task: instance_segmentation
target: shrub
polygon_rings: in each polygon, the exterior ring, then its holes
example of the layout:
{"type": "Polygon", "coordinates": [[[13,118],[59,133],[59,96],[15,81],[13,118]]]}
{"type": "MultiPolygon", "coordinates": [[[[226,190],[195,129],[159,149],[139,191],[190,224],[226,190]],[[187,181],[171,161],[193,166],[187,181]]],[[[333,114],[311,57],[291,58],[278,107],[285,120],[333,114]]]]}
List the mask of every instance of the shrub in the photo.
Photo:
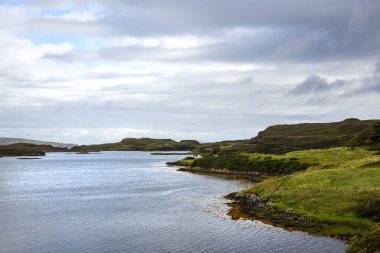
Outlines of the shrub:
{"type": "Polygon", "coordinates": [[[370,137],[370,142],[374,144],[376,144],[380,143],[380,123],[378,123],[374,126],[373,131],[373,132],[370,137]]]}
{"type": "Polygon", "coordinates": [[[373,253],[380,252],[380,223],[377,223],[372,229],[361,237],[355,236],[351,241],[349,248],[347,248],[346,252],[349,253],[373,253]]]}
{"type": "Polygon", "coordinates": [[[191,167],[199,167],[207,169],[225,169],[233,171],[246,172],[257,172],[273,174],[273,175],[288,174],[298,171],[304,170],[309,167],[309,164],[304,163],[300,163],[297,159],[274,159],[269,156],[262,159],[258,158],[254,159],[248,159],[250,158],[245,156],[239,155],[226,155],[224,156],[206,156],[202,158],[196,160],[192,163],[191,167]]]}
{"type": "Polygon", "coordinates": [[[376,222],[380,222],[380,199],[374,199],[369,201],[368,201],[359,205],[356,212],[359,217],[362,218],[368,218],[373,220],[376,222]]]}

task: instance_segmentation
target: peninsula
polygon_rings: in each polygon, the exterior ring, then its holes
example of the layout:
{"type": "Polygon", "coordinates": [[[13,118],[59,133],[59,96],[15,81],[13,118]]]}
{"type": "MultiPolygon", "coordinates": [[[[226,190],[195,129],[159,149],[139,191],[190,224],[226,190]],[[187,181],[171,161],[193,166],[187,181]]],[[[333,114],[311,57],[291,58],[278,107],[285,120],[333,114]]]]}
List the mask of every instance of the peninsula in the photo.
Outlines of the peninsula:
{"type": "Polygon", "coordinates": [[[330,236],[350,241],[352,246],[347,250],[354,252],[355,247],[369,247],[373,249],[379,249],[380,231],[380,120],[369,120],[347,119],[341,122],[323,123],[311,123],[270,126],[255,137],[247,140],[236,140],[211,143],[200,143],[194,140],[175,141],[170,139],[134,138],[126,138],[117,143],[77,146],[71,148],[21,143],[0,146],[0,156],[39,156],[49,152],[74,152],[81,153],[105,151],[154,151],[158,155],[163,151],[172,151],[171,154],[179,154],[174,151],[192,151],[187,158],[167,164],[173,166],[180,166],[179,170],[201,174],[242,178],[258,182],[250,188],[236,193],[229,194],[226,198],[231,199],[229,215],[234,219],[240,218],[261,220],[291,230],[300,230],[314,234],[330,236]]]}

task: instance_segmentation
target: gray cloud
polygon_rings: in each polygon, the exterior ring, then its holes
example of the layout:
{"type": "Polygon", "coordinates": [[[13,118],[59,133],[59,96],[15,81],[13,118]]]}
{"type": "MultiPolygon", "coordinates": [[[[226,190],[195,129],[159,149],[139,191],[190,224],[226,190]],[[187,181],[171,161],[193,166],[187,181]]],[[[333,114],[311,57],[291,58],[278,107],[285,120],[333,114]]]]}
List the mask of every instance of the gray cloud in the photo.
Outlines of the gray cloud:
{"type": "Polygon", "coordinates": [[[379,117],[372,108],[379,108],[380,42],[380,3],[369,0],[335,0],[331,1],[297,0],[284,1],[280,0],[199,0],[189,1],[167,0],[111,0],[107,1],[93,0],[59,1],[31,0],[0,4],[0,54],[4,57],[0,64],[0,135],[23,137],[30,133],[41,139],[82,143],[115,141],[127,136],[170,137],[180,139],[196,138],[205,141],[251,137],[270,124],[339,120],[347,117],[374,118],[379,117]]]}
{"type": "MultiPolygon", "coordinates": [[[[65,4],[50,4],[45,1],[34,1],[46,14],[51,7],[66,10],[72,6],[82,11],[95,13],[94,18],[87,21],[63,18],[58,16],[54,19],[48,15],[37,17],[25,24],[25,30],[32,24],[35,32],[41,32],[61,35],[98,37],[111,36],[134,36],[140,38],[193,34],[197,36],[206,35],[217,38],[225,30],[240,27],[272,32],[252,35],[242,40],[238,37],[228,42],[224,41],[210,47],[205,47],[195,52],[196,56],[179,58],[190,60],[199,59],[232,61],[247,60],[251,61],[262,60],[324,60],[369,57],[375,54],[379,54],[380,33],[378,29],[380,22],[378,15],[380,11],[380,5],[371,0],[364,0],[359,3],[355,0],[318,1],[305,1],[293,0],[285,2],[276,0],[264,1],[257,1],[237,0],[232,4],[229,0],[185,1],[163,0],[159,4],[155,1],[145,0],[141,1],[78,1],[78,3],[69,2],[65,4]]],[[[171,57],[169,52],[160,48],[122,47],[116,48],[108,47],[103,49],[97,57],[122,60],[139,59],[149,56],[155,60],[178,60],[178,57],[171,57]]],[[[89,56],[90,52],[76,52],[78,58],[92,60],[89,56]]],[[[68,59],[74,59],[72,54],[68,59]]]]}
{"type": "Polygon", "coordinates": [[[380,93],[380,77],[378,76],[374,76],[374,77],[363,79],[361,82],[361,86],[355,90],[355,91],[350,94],[349,95],[353,96],[357,94],[377,93],[380,93]]]}
{"type": "Polygon", "coordinates": [[[329,83],[327,80],[316,75],[311,75],[302,82],[300,83],[287,94],[287,95],[292,96],[297,96],[301,95],[310,94],[316,95],[320,93],[325,93],[334,90],[340,89],[344,89],[344,86],[347,85],[347,81],[343,80],[336,80],[333,82],[329,83]]]}
{"type": "MultiPolygon", "coordinates": [[[[293,97],[308,95],[313,97],[311,101],[322,101],[319,96],[327,97],[335,99],[340,97],[344,98],[356,96],[360,96],[364,94],[373,93],[380,93],[380,77],[378,74],[378,69],[379,63],[377,63],[375,72],[372,76],[368,77],[364,77],[359,79],[337,80],[330,82],[326,79],[316,75],[312,75],[308,77],[302,82],[298,84],[285,95],[293,97]]],[[[324,101],[327,99],[323,99],[324,101]]]]}
{"type": "Polygon", "coordinates": [[[376,65],[375,73],[378,74],[380,74],[380,60],[376,65]]]}

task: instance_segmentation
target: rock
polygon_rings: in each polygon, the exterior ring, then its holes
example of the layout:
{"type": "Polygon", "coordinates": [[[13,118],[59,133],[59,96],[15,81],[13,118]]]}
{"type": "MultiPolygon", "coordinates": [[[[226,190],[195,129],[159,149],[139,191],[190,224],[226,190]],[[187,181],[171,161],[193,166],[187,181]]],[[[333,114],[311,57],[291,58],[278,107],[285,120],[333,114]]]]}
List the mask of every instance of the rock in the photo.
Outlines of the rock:
{"type": "Polygon", "coordinates": [[[286,213],[291,214],[293,213],[293,210],[290,208],[289,208],[285,210],[286,213]]]}

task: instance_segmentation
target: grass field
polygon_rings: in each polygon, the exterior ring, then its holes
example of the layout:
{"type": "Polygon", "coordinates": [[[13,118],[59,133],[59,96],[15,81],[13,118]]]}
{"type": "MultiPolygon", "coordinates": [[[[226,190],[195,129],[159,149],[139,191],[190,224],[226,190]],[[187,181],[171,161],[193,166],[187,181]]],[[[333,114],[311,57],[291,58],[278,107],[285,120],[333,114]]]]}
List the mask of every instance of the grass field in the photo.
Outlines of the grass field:
{"type": "MultiPolygon", "coordinates": [[[[326,231],[326,234],[360,234],[375,224],[373,219],[361,217],[358,214],[362,208],[366,208],[373,203],[378,204],[380,200],[380,156],[361,148],[352,149],[346,148],[334,148],[330,149],[299,151],[289,153],[282,155],[270,155],[274,158],[288,158],[292,157],[297,158],[301,161],[316,164],[305,171],[285,176],[275,177],[267,179],[253,186],[253,187],[243,191],[244,194],[255,194],[266,199],[270,199],[271,205],[283,209],[292,208],[296,213],[317,221],[334,223],[339,224],[333,231],[326,231]]],[[[259,154],[246,154],[253,158],[261,155],[259,154]]]]}

